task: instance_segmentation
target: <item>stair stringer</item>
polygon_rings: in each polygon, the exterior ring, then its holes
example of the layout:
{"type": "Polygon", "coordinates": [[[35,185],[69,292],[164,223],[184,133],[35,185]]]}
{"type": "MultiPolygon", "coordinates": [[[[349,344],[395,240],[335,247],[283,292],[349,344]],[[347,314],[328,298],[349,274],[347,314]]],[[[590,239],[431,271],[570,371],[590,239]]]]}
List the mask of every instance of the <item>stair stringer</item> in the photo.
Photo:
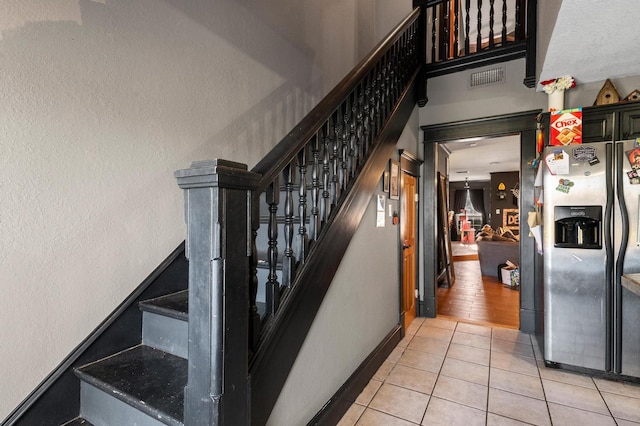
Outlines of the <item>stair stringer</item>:
{"type": "Polygon", "coordinates": [[[323,230],[323,234],[315,243],[307,261],[299,270],[289,295],[280,307],[278,313],[263,337],[258,349],[249,366],[252,379],[252,410],[251,417],[253,425],[265,425],[290,372],[342,259],[376,189],[403,130],[417,102],[417,78],[421,70],[417,70],[412,77],[410,83],[386,122],[360,173],[351,186],[342,203],[323,230]]]}

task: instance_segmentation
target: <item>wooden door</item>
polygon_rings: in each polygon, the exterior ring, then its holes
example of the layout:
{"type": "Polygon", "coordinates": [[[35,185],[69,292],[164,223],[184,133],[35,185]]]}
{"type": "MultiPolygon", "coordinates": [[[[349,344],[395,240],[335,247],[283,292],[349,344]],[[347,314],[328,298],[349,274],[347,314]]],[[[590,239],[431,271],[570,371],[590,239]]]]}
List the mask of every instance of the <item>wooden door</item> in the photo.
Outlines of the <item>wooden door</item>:
{"type": "Polygon", "coordinates": [[[417,211],[416,207],[417,191],[417,178],[404,172],[403,171],[402,176],[401,211],[401,230],[402,252],[402,307],[405,329],[415,318],[416,312],[417,249],[416,251],[417,233],[417,211]]]}

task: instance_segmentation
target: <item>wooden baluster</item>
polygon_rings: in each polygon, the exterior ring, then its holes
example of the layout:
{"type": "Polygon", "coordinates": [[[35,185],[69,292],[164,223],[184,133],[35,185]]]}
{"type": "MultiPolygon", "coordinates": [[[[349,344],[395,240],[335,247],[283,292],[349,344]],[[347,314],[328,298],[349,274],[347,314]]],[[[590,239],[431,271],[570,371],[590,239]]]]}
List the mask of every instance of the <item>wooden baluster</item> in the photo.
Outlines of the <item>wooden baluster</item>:
{"type": "Polygon", "coordinates": [[[515,41],[521,41],[525,39],[525,17],[524,15],[526,8],[524,7],[526,0],[515,0],[515,41]]]}
{"type": "Polygon", "coordinates": [[[502,42],[502,47],[506,46],[507,42],[507,5],[506,0],[503,0],[502,15],[502,36],[501,34],[502,42]]]}
{"type": "Polygon", "coordinates": [[[375,106],[376,138],[376,140],[382,126],[382,95],[383,91],[382,84],[382,66],[379,62],[376,67],[378,71],[376,77],[375,106]]]}
{"type": "Polygon", "coordinates": [[[368,100],[369,104],[370,134],[370,138],[368,142],[370,147],[374,144],[377,133],[376,120],[375,122],[376,110],[376,99],[375,95],[376,91],[376,83],[375,72],[373,72],[370,79],[371,90],[369,94],[369,98],[368,100]]]}
{"type": "Polygon", "coordinates": [[[365,156],[369,151],[371,134],[370,111],[370,106],[369,99],[371,91],[370,83],[366,83],[365,91],[362,97],[363,107],[362,106],[363,116],[363,132],[364,136],[363,143],[363,152],[365,156]]]}
{"type": "Polygon", "coordinates": [[[450,1],[448,0],[440,4],[443,6],[443,36],[441,42],[443,49],[440,56],[442,60],[450,59],[450,27],[449,29],[450,21],[450,6],[449,8],[450,1]]]}
{"type": "MultiPolygon", "coordinates": [[[[307,166],[307,150],[309,149],[309,145],[305,145],[298,154],[299,188],[299,196],[298,209],[299,223],[297,241],[297,258],[299,265],[304,264],[306,258],[308,242],[308,236],[306,227],[307,217],[307,186],[306,182],[307,166]]],[[[312,143],[315,138],[314,136],[312,143]]]]}
{"type": "Polygon", "coordinates": [[[332,207],[337,205],[337,202],[340,196],[340,168],[341,158],[340,160],[341,152],[341,123],[340,116],[334,116],[331,136],[332,148],[331,164],[332,166],[332,175],[330,191],[331,197],[331,203],[332,207]]]}
{"type": "Polygon", "coordinates": [[[268,221],[268,242],[267,257],[269,270],[266,288],[266,309],[268,314],[274,315],[278,309],[280,301],[280,286],[278,281],[277,272],[278,250],[277,245],[278,233],[277,214],[280,194],[279,181],[278,177],[268,187],[266,193],[266,201],[268,205],[269,216],[268,221]]]}
{"type": "Polygon", "coordinates": [[[482,0],[477,0],[477,33],[476,48],[476,52],[480,52],[482,48],[482,37],[481,33],[482,25],[482,0]]]}
{"type": "Polygon", "coordinates": [[[489,49],[493,49],[494,45],[494,17],[495,13],[494,8],[494,4],[495,0],[490,0],[490,6],[489,37],[489,49]]]}
{"type": "Polygon", "coordinates": [[[468,55],[470,52],[470,40],[469,36],[470,26],[470,0],[465,0],[465,36],[464,45],[465,55],[468,55]]]}
{"type": "Polygon", "coordinates": [[[285,185],[284,220],[284,233],[285,247],[283,253],[282,285],[290,288],[294,272],[295,260],[293,255],[294,213],[293,192],[294,188],[295,158],[283,169],[283,174],[285,185]]]}
{"type": "Polygon", "coordinates": [[[371,139],[370,144],[372,145],[375,143],[379,128],[377,119],[379,113],[377,99],[378,101],[379,93],[378,78],[377,69],[373,71],[372,80],[372,90],[370,100],[369,100],[371,108],[370,107],[371,125],[371,139]]]}
{"type": "Polygon", "coordinates": [[[457,58],[459,49],[459,9],[458,4],[459,6],[458,0],[454,0],[452,2],[453,16],[454,14],[453,23],[454,23],[453,28],[453,58],[457,58]]]}
{"type": "Polygon", "coordinates": [[[387,89],[387,79],[386,72],[387,74],[386,63],[386,52],[381,59],[379,64],[380,68],[379,76],[380,90],[379,100],[380,118],[379,126],[381,126],[385,116],[386,116],[386,112],[387,96],[386,97],[387,89]]]}
{"type": "Polygon", "coordinates": [[[319,234],[320,218],[320,154],[321,150],[320,143],[320,137],[317,133],[312,139],[311,148],[312,159],[313,159],[311,175],[312,180],[311,183],[311,194],[312,202],[310,222],[310,229],[309,234],[312,241],[316,240],[319,234]]]}
{"type": "Polygon", "coordinates": [[[330,119],[326,124],[323,134],[323,167],[322,178],[323,186],[321,208],[321,225],[327,222],[330,212],[331,207],[330,204],[330,193],[329,189],[330,185],[330,163],[331,141],[329,135],[330,119]]]}
{"type": "Polygon", "coordinates": [[[249,350],[253,352],[256,350],[260,335],[261,323],[256,301],[259,282],[257,276],[258,254],[256,241],[260,224],[260,209],[259,197],[255,197],[252,203],[251,228],[251,252],[249,264],[249,350]]]}
{"type": "Polygon", "coordinates": [[[364,124],[365,119],[364,102],[364,89],[365,81],[363,80],[359,86],[359,92],[357,100],[357,112],[356,116],[357,124],[356,130],[357,146],[357,150],[358,154],[359,162],[362,162],[365,154],[366,144],[366,140],[364,124]]]}
{"type": "Polygon", "coordinates": [[[437,8],[434,4],[431,8],[432,17],[431,38],[432,43],[431,48],[431,58],[430,63],[434,63],[437,62],[436,50],[437,42],[436,44],[437,38],[437,24],[436,26],[437,18],[437,8]]]}
{"type": "Polygon", "coordinates": [[[392,56],[390,50],[385,56],[386,58],[384,79],[385,81],[385,89],[384,93],[385,101],[384,106],[385,104],[385,120],[386,122],[386,117],[390,114],[392,105],[391,87],[391,76],[392,56]]]}
{"type": "Polygon", "coordinates": [[[351,95],[352,102],[351,103],[351,120],[349,126],[350,165],[349,170],[351,177],[357,176],[356,175],[360,165],[360,156],[358,142],[356,137],[357,119],[358,106],[357,101],[357,97],[358,87],[356,87],[351,95]]]}
{"type": "Polygon", "coordinates": [[[391,58],[389,64],[389,81],[390,89],[389,93],[390,99],[390,105],[393,107],[397,101],[398,97],[398,65],[399,61],[398,50],[398,41],[391,48],[391,58]]]}
{"type": "Polygon", "coordinates": [[[348,132],[348,119],[349,110],[345,100],[340,107],[338,107],[341,112],[342,117],[342,121],[339,129],[340,153],[339,178],[339,185],[341,194],[345,190],[348,182],[348,140],[347,136],[348,132]]]}

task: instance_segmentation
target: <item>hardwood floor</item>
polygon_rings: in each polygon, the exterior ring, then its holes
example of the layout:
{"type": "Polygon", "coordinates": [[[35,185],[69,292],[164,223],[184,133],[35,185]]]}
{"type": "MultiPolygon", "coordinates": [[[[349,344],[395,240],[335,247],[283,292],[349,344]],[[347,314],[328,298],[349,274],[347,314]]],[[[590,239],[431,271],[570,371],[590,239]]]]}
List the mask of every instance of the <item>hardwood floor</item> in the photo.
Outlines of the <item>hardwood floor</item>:
{"type": "Polygon", "coordinates": [[[456,280],[451,288],[439,287],[437,291],[437,315],[460,321],[500,326],[519,329],[519,291],[504,286],[497,277],[481,276],[477,254],[473,254],[473,245],[464,249],[453,250],[454,267],[456,280]]]}

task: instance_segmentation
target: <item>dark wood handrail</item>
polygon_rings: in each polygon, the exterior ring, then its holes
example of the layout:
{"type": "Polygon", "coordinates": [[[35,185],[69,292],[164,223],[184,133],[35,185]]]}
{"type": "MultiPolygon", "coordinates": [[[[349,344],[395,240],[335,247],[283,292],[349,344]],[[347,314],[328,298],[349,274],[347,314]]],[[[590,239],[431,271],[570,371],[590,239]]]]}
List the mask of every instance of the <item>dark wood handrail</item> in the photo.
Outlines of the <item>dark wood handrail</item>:
{"type": "Polygon", "coordinates": [[[321,101],[312,110],[300,123],[277,144],[251,171],[262,175],[256,193],[262,193],[292,160],[307,142],[311,138],[316,134],[334,112],[359,83],[373,68],[386,52],[389,46],[396,42],[417,19],[420,13],[420,8],[415,8],[392,32],[375,47],[371,54],[365,58],[321,101]]]}

